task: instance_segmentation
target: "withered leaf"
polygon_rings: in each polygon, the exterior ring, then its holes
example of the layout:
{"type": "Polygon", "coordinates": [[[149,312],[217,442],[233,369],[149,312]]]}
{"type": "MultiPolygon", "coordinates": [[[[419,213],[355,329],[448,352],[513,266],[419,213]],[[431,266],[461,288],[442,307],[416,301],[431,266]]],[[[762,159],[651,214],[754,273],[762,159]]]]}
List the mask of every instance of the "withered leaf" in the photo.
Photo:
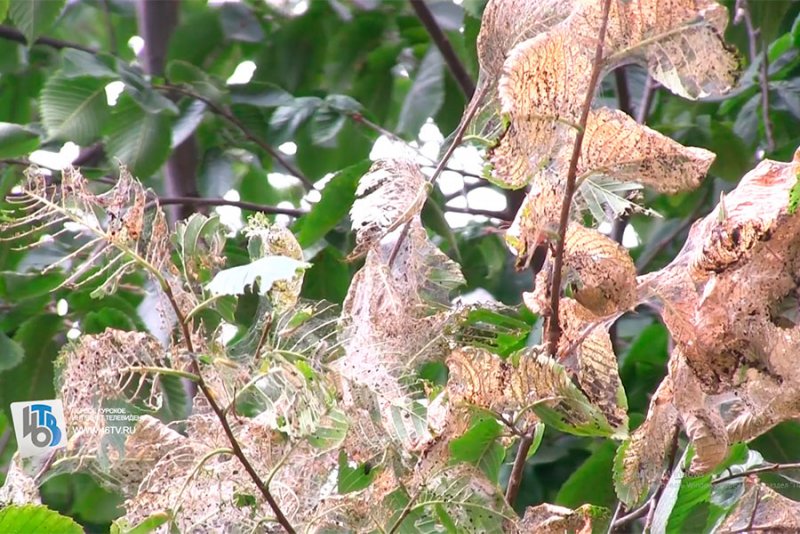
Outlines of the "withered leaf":
{"type": "Polygon", "coordinates": [[[629,509],[641,502],[662,477],[668,453],[678,428],[678,413],[673,403],[672,382],[666,378],[661,384],[651,400],[646,419],[618,449],[614,462],[614,484],[617,495],[629,509]]]}
{"type": "Polygon", "coordinates": [[[382,238],[418,214],[426,198],[426,180],[418,166],[409,160],[397,159],[383,159],[375,162],[360,180],[356,192],[356,198],[350,212],[353,230],[356,234],[356,247],[350,257],[357,258],[378,245],[382,238]]]}
{"type": "Polygon", "coordinates": [[[719,532],[727,533],[740,532],[778,532],[782,533],[797,532],[800,528],[800,503],[780,495],[765,484],[761,483],[753,476],[745,479],[745,491],[733,510],[718,529],[719,532]]]}

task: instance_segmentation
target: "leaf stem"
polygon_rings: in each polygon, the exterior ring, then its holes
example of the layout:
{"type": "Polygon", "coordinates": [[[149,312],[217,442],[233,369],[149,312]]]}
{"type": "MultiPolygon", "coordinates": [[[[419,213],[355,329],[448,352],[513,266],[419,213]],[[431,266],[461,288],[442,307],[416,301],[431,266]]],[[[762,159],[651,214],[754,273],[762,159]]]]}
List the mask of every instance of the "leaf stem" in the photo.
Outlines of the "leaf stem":
{"type": "Polygon", "coordinates": [[[562,271],[564,259],[565,238],[569,220],[573,197],[575,193],[578,162],[580,157],[587,121],[595,91],[600,75],[602,65],[604,44],[608,21],[611,0],[603,0],[601,21],[593,65],[580,118],[567,175],[565,195],[563,201],[560,217],[558,238],[554,255],[551,291],[550,316],[548,323],[548,354],[555,356],[561,334],[561,330],[559,322],[559,306],[561,294],[562,271]]]}

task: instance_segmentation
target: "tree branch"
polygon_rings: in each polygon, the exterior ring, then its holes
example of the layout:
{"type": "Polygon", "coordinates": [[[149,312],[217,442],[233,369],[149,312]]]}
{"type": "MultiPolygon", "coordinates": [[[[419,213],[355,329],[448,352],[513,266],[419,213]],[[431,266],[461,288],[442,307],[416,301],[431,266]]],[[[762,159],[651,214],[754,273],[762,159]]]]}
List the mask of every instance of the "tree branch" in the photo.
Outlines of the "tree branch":
{"type": "Polygon", "coordinates": [[[184,87],[170,84],[154,85],[154,88],[168,91],[172,91],[197,100],[201,101],[207,105],[211,111],[224,119],[239,130],[244,136],[262,149],[281,165],[293,176],[302,182],[306,189],[310,190],[314,188],[313,182],[306,177],[302,172],[291,164],[281,155],[279,151],[253,133],[234,115],[226,108],[184,87]]]}
{"type": "Polygon", "coordinates": [[[529,429],[520,440],[518,448],[510,475],[508,484],[505,495],[505,498],[509,506],[513,506],[519,492],[521,484],[528,453],[533,443],[533,429],[529,429]]]}
{"type": "Polygon", "coordinates": [[[467,99],[471,98],[475,91],[475,84],[466,70],[463,64],[458,57],[448,39],[436,22],[430,10],[423,0],[410,0],[411,5],[420,21],[424,26],[443,57],[450,71],[467,99]]]}
{"type": "Polygon", "coordinates": [[[495,211],[477,208],[451,206],[445,205],[443,209],[447,212],[460,213],[483,216],[496,219],[504,220],[504,213],[502,212],[495,211]]]}
{"type": "Polygon", "coordinates": [[[550,314],[548,322],[548,354],[555,356],[561,334],[561,330],[559,322],[559,306],[561,294],[561,279],[564,257],[565,238],[569,220],[573,197],[576,189],[576,180],[578,161],[580,157],[587,121],[595,91],[599,79],[611,0],[604,0],[602,9],[601,22],[592,70],[583,105],[566,180],[566,189],[560,216],[558,238],[554,255],[551,291],[550,314]]]}
{"type": "MultiPolygon", "coordinates": [[[[44,37],[38,37],[34,44],[48,46],[60,50],[66,48],[81,50],[88,53],[95,54],[99,52],[96,49],[76,43],[42,36],[44,37]]],[[[0,25],[0,39],[9,40],[23,44],[27,44],[24,34],[12,27],[4,25],[0,25]]]]}
{"type": "MultiPolygon", "coordinates": [[[[158,204],[163,205],[175,205],[192,204],[198,206],[232,206],[247,210],[269,214],[282,214],[294,217],[299,217],[308,212],[303,210],[294,208],[284,208],[243,201],[228,200],[223,198],[207,198],[185,197],[158,197],[158,204]]],[[[147,206],[150,207],[155,204],[153,202],[147,206]]]]}
{"type": "Polygon", "coordinates": [[[760,467],[747,470],[739,473],[735,473],[712,481],[712,485],[714,485],[734,479],[739,478],[746,477],[750,475],[765,473],[791,469],[800,469],[800,462],[796,462],[794,463],[773,463],[760,467]]]}
{"type": "Polygon", "coordinates": [[[183,334],[186,347],[190,355],[190,369],[197,377],[197,386],[203,394],[219,421],[235,455],[259,490],[269,505],[276,517],[277,522],[290,534],[294,534],[295,531],[271,493],[268,487],[255,470],[242,449],[231,427],[223,410],[216,401],[215,395],[204,380],[198,363],[196,359],[190,330],[188,322],[176,300],[171,287],[167,281],[162,278],[160,285],[171,305],[183,334]]]}
{"type": "MultiPolygon", "coordinates": [[[[449,159],[459,145],[468,126],[477,111],[478,107],[477,103],[478,99],[474,98],[462,118],[459,126],[453,136],[452,141],[439,163],[430,177],[427,183],[432,185],[445,168],[449,159]]],[[[387,262],[387,267],[391,269],[403,242],[409,232],[411,221],[409,221],[404,226],[391,252],[387,262]]]]}

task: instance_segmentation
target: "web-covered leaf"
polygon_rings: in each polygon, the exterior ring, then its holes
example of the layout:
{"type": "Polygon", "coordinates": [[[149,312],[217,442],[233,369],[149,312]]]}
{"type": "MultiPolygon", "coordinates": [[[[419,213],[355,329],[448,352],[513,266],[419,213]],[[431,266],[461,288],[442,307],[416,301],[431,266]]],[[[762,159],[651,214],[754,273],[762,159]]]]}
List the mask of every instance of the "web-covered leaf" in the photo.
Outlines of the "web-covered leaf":
{"type": "Polygon", "coordinates": [[[72,168],[63,170],[62,181],[59,185],[51,185],[44,174],[33,168],[26,171],[27,180],[20,193],[8,198],[22,210],[22,215],[3,225],[4,233],[14,233],[6,238],[13,240],[29,235],[46,234],[48,238],[40,240],[32,246],[40,246],[73,234],[80,244],[77,249],[45,268],[43,272],[61,267],[72,272],[60,286],[80,287],[94,280],[103,281],[92,296],[114,292],[122,277],[139,267],[158,279],[162,279],[170,261],[168,228],[163,212],[157,207],[146,212],[147,192],[123,166],[118,180],[114,187],[102,194],[94,194],[80,172],[72,168]]]}
{"type": "Polygon", "coordinates": [[[614,460],[614,483],[617,496],[630,509],[640,503],[663,476],[668,453],[678,428],[678,414],[672,402],[672,383],[665,379],[653,396],[644,422],[632,433],[631,437],[620,445],[614,460]]]}
{"type": "Polygon", "coordinates": [[[754,477],[745,479],[745,492],[735,508],[720,527],[720,531],[724,532],[755,531],[771,531],[788,532],[800,529],[800,504],[777,493],[767,485],[759,482],[754,477]]]}
{"type": "Polygon", "coordinates": [[[546,503],[527,508],[521,521],[519,532],[524,533],[559,534],[565,532],[600,532],[605,531],[611,518],[609,511],[601,507],[590,505],[584,505],[575,510],[546,503]]]}
{"type": "MultiPolygon", "coordinates": [[[[597,29],[600,25],[601,5],[596,2],[568,1],[571,12],[563,20],[515,46],[505,60],[498,83],[501,112],[507,125],[487,154],[492,167],[490,179],[504,187],[519,188],[532,181],[542,187],[549,180],[560,192],[577,130],[577,123],[591,73],[597,29]]],[[[720,37],[727,22],[726,9],[713,2],[672,1],[666,10],[654,0],[613,3],[609,17],[602,72],[606,72],[626,62],[639,62],[650,68],[654,77],[679,94],[693,98],[727,92],[735,82],[738,63],[720,37]]],[[[586,139],[579,176],[584,179],[592,175],[609,176],[622,180],[636,180],[669,191],[685,188],[704,174],[711,161],[711,154],[697,149],[686,149],[655,132],[639,125],[620,112],[601,109],[591,113],[586,130],[586,139]],[[677,157],[693,168],[688,172],[673,171],[668,162],[677,157]],[[610,143],[617,150],[608,150],[610,143]]],[[[485,27],[487,34],[497,33],[498,52],[506,34],[493,25],[485,27]]],[[[503,55],[483,53],[483,58],[496,60],[503,55]]],[[[494,72],[496,64],[489,68],[482,64],[483,72],[494,72]]],[[[524,8],[513,6],[521,17],[524,8]]],[[[488,36],[484,42],[494,43],[488,36]]]]}
{"type": "Polygon", "coordinates": [[[424,176],[417,165],[408,160],[396,159],[385,159],[376,161],[359,181],[354,202],[350,212],[353,230],[356,234],[356,247],[350,257],[355,258],[362,256],[377,245],[383,237],[418,215],[427,196],[424,176]]]}
{"type": "Polygon", "coordinates": [[[496,413],[516,413],[517,418],[531,411],[544,422],[560,430],[579,435],[620,437],[627,434],[627,418],[621,419],[617,413],[611,413],[612,420],[608,419],[601,409],[593,404],[582,390],[575,385],[562,365],[534,350],[524,351],[505,360],[484,350],[467,348],[454,351],[447,360],[450,371],[450,377],[447,388],[453,405],[466,404],[490,410],[496,413]]]}
{"type": "Polygon", "coordinates": [[[430,438],[423,404],[409,396],[410,390],[406,380],[413,366],[433,357],[443,355],[441,333],[450,315],[448,296],[452,289],[464,281],[459,268],[430,242],[418,216],[424,199],[424,178],[418,168],[405,161],[389,160],[376,163],[359,183],[359,196],[352,210],[353,227],[359,243],[357,249],[367,253],[365,265],[354,277],[344,303],[341,322],[344,355],[331,364],[354,389],[353,397],[362,397],[358,390],[362,388],[374,395],[386,430],[407,447],[417,447],[430,438]]]}
{"type": "Polygon", "coordinates": [[[796,385],[800,379],[793,357],[800,342],[800,328],[791,315],[783,314],[784,303],[793,299],[798,289],[798,218],[789,213],[789,192],[796,182],[799,160],[796,155],[794,162],[784,163],[765,160],[743,178],[736,189],[724,198],[725,209],[719,208],[694,225],[682,250],[670,265],[640,279],[640,294],[657,304],[676,344],[670,370],[675,389],[675,404],[682,421],[698,452],[692,471],[707,471],[725,457],[729,442],[750,440],[784,420],[798,417],[796,385]]]}

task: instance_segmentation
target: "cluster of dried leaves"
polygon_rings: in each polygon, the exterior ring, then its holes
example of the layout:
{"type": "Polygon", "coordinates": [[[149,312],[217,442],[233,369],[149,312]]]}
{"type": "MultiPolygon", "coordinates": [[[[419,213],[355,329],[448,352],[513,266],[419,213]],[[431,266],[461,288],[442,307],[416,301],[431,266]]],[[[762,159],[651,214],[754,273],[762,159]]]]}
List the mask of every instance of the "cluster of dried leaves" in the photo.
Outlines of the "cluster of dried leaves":
{"type": "MultiPolygon", "coordinates": [[[[351,259],[366,256],[340,311],[299,300],[303,252],[290,232],[257,217],[246,227],[251,264],[220,272],[225,238],[216,219],[197,215],[178,226],[173,236],[174,259],[162,210],[145,210],[147,192],[124,171],[116,188],[96,196],[77,171],[66,172],[59,188],[33,172],[20,198],[25,215],[7,227],[33,234],[61,225],[53,238],[76,231],[83,241],[79,249],[51,267],[80,262],[65,284],[88,284],[101,279],[98,293],[112,291],[135,266],[145,271],[163,294],[165,324],[181,333],[159,340],[149,334],[108,330],[67,346],[61,358],[58,388],[75,432],[67,449],[51,462],[51,470],[86,469],[126,497],[124,523],[132,525],[150,518],[181,529],[278,528],[272,511],[233,450],[212,403],[219,405],[243,454],[266,483],[291,524],[312,531],[420,529],[444,521],[460,531],[552,532],[589,529],[609,519],[604,511],[588,506],[573,511],[545,504],[531,509],[519,520],[496,485],[480,468],[451,459],[451,441],[466,432],[475,413],[491,414],[521,434],[541,422],[573,434],[621,439],[615,478],[619,498],[630,506],[642,501],[660,480],[675,432],[681,424],[695,448],[691,471],[706,472],[725,458],[729,444],[754,438],[780,422],[800,415],[800,374],[790,358],[800,343],[796,316],[786,311],[796,304],[800,269],[799,225],[789,206],[789,193],[800,173],[800,156],[792,163],[761,162],[713,214],[696,223],[683,250],[668,267],[637,279],[631,256],[612,240],[574,221],[566,229],[563,278],[567,283],[557,319],[563,332],[553,355],[535,345],[505,355],[463,340],[464,310],[451,310],[449,293],[463,281],[458,267],[431,242],[419,219],[429,185],[418,167],[405,160],[380,160],[361,178],[351,216],[357,244],[351,259]],[[668,375],[653,398],[646,421],[629,436],[626,398],[607,328],[616,318],[643,301],[658,307],[675,341],[668,375]],[[236,294],[257,298],[257,318],[235,342],[224,345],[202,316],[209,311],[232,318],[236,294]],[[108,421],[100,410],[113,404],[142,416],[125,440],[116,443],[103,433],[108,421]],[[416,368],[429,360],[445,361],[451,373],[445,389],[432,389],[417,377],[416,368]],[[213,396],[188,398],[180,377],[196,380],[199,372],[213,396]],[[178,414],[181,397],[192,411],[178,414]]],[[[481,107],[476,128],[492,143],[487,152],[492,180],[506,188],[530,188],[507,238],[523,267],[536,247],[553,244],[565,195],[567,167],[589,81],[602,4],[593,0],[493,0],[488,3],[479,39],[481,79],[473,105],[481,107]]],[[[611,3],[602,72],[632,62],[645,66],[652,77],[673,92],[691,99],[724,92],[734,85],[737,62],[722,40],[728,12],[712,0],[634,0],[611,3]]],[[[694,188],[702,180],[715,155],[681,145],[612,109],[590,111],[577,175],[580,186],[595,187],[603,181],[636,182],[666,193],[694,188]]],[[[750,480],[747,491],[725,524],[735,530],[745,518],[767,528],[780,513],[792,518],[797,506],[750,480]]],[[[524,304],[548,320],[553,261],[549,256],[524,304]]],[[[0,497],[10,502],[29,500],[36,482],[15,463],[0,497]]]]}

